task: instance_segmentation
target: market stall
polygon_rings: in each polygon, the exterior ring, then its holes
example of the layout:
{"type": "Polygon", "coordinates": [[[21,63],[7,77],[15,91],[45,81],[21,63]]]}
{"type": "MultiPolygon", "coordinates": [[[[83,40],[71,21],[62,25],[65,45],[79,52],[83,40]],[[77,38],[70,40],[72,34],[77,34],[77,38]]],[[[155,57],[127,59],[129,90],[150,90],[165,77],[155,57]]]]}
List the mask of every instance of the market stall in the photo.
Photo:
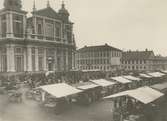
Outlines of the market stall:
{"type": "Polygon", "coordinates": [[[161,70],[162,73],[167,74],[167,70],[161,70]]]}
{"type": "Polygon", "coordinates": [[[164,94],[156,90],[149,87],[140,87],[142,88],[133,89],[135,90],[130,90],[122,92],[112,95],[106,97],[103,99],[114,99],[114,112],[116,112],[116,114],[121,114],[119,115],[120,116],[116,115],[117,119],[118,117],[122,117],[118,119],[120,120],[118,121],[123,121],[125,118],[128,121],[129,121],[129,117],[134,116],[139,117],[136,120],[140,118],[146,117],[147,118],[151,118],[154,116],[149,116],[153,114],[153,111],[156,111],[156,105],[152,103],[154,102],[161,98],[164,94]]]}
{"type": "Polygon", "coordinates": [[[55,111],[57,112],[55,113],[60,113],[68,108],[68,105],[69,107],[72,101],[72,96],[77,94],[81,92],[82,92],[82,91],[75,88],[67,84],[63,83],[59,83],[57,84],[47,85],[36,88],[42,91],[40,91],[41,93],[41,99],[42,103],[41,103],[43,107],[45,107],[47,109],[51,109],[55,111]]]}
{"type": "Polygon", "coordinates": [[[75,85],[72,85],[78,89],[82,90],[82,93],[79,94],[77,101],[79,104],[85,104],[87,105],[98,100],[102,97],[101,93],[102,89],[102,87],[94,83],[90,82],[81,82],[83,83],[73,84],[75,85]]]}
{"type": "Polygon", "coordinates": [[[153,77],[149,75],[142,73],[140,73],[139,76],[142,80],[142,82],[143,86],[147,86],[151,85],[151,80],[153,77]]]}
{"type": "Polygon", "coordinates": [[[125,76],[122,76],[125,78],[132,81],[133,83],[132,89],[133,88],[137,88],[142,86],[142,79],[129,75],[125,76]]]}
{"type": "Polygon", "coordinates": [[[105,79],[98,79],[96,80],[89,80],[92,82],[102,87],[103,88],[101,92],[102,95],[104,96],[111,95],[113,93],[114,87],[116,84],[116,82],[112,82],[105,79]]]}
{"type": "Polygon", "coordinates": [[[112,80],[118,83],[116,89],[115,87],[114,93],[121,92],[119,91],[124,91],[130,89],[132,84],[132,81],[131,81],[127,79],[122,77],[122,76],[119,76],[115,77],[111,77],[111,81],[112,80]]]}
{"type": "Polygon", "coordinates": [[[155,84],[164,82],[164,78],[162,78],[166,75],[164,73],[158,72],[150,72],[152,73],[147,73],[147,75],[152,76],[151,83],[151,84],[155,84]]]}

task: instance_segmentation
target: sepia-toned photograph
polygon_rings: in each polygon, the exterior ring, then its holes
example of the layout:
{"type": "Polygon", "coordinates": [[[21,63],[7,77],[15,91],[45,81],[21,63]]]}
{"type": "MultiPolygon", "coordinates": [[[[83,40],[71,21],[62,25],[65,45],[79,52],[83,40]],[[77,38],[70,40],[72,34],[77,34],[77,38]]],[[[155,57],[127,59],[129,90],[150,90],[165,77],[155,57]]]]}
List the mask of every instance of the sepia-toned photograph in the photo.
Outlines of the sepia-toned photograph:
{"type": "Polygon", "coordinates": [[[167,121],[167,6],[167,0],[0,0],[0,121],[167,121]]]}

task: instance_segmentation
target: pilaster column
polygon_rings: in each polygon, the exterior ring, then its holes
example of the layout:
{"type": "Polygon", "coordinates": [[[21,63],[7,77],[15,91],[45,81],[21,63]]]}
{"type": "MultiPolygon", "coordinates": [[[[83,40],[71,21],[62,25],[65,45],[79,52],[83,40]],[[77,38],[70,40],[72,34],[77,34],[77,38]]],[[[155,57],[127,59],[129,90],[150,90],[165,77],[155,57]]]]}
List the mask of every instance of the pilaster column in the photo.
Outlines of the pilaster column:
{"type": "Polygon", "coordinates": [[[56,41],[56,33],[55,22],[53,24],[53,30],[54,34],[53,32],[54,37],[54,41],[56,41]]]}
{"type": "Polygon", "coordinates": [[[0,39],[2,36],[2,26],[1,23],[2,25],[2,20],[0,15],[0,39]]]}
{"type": "Polygon", "coordinates": [[[9,36],[10,30],[10,23],[9,18],[10,20],[9,16],[9,12],[7,15],[6,13],[6,37],[11,37],[9,36]]]}
{"type": "Polygon", "coordinates": [[[35,35],[35,39],[37,39],[37,22],[36,17],[33,18],[34,20],[33,19],[34,23],[34,29],[35,35]]]}
{"type": "Polygon", "coordinates": [[[54,70],[57,71],[58,70],[57,59],[57,49],[55,49],[55,50],[54,63],[55,67],[54,70]]]}
{"type": "Polygon", "coordinates": [[[47,64],[47,58],[46,55],[47,57],[46,50],[48,49],[44,48],[44,71],[48,71],[47,64]]]}
{"type": "Polygon", "coordinates": [[[75,62],[76,57],[75,59],[75,54],[72,50],[72,69],[75,69],[76,65],[75,64],[76,60],[75,62]]]}
{"type": "Polygon", "coordinates": [[[64,37],[63,33],[64,29],[64,23],[61,23],[61,40],[62,44],[64,41],[64,37]]]}
{"type": "Polygon", "coordinates": [[[35,71],[39,71],[39,67],[38,56],[38,47],[36,47],[35,50],[35,71]]]}
{"type": "Polygon", "coordinates": [[[6,19],[7,17],[6,21],[7,19],[7,36],[8,38],[12,38],[13,36],[13,20],[12,13],[8,13],[6,19]]]}
{"type": "Polygon", "coordinates": [[[7,48],[7,72],[15,72],[15,61],[14,56],[15,58],[14,53],[14,46],[8,45],[7,48]]]}
{"type": "Polygon", "coordinates": [[[45,19],[43,19],[43,36],[44,36],[43,38],[45,41],[46,37],[46,31],[45,30],[46,26],[45,19]]]}
{"type": "Polygon", "coordinates": [[[32,71],[32,51],[30,46],[28,46],[27,51],[27,62],[28,60],[27,65],[27,71],[32,71]]]}
{"type": "Polygon", "coordinates": [[[26,20],[26,16],[24,14],[23,19],[23,38],[25,38],[26,30],[27,24],[26,20]]]}
{"type": "Polygon", "coordinates": [[[69,57],[68,53],[68,49],[66,49],[65,52],[66,56],[65,54],[66,59],[65,62],[66,60],[65,68],[68,72],[69,66],[69,62],[68,55],[69,57]]]}
{"type": "Polygon", "coordinates": [[[27,48],[23,48],[23,55],[24,59],[23,57],[24,65],[23,64],[24,67],[24,71],[27,71],[27,48]]]}
{"type": "Polygon", "coordinates": [[[2,64],[1,66],[2,62],[1,63],[2,59],[2,57],[1,59],[2,55],[2,50],[0,48],[0,72],[2,72],[2,64]]]}

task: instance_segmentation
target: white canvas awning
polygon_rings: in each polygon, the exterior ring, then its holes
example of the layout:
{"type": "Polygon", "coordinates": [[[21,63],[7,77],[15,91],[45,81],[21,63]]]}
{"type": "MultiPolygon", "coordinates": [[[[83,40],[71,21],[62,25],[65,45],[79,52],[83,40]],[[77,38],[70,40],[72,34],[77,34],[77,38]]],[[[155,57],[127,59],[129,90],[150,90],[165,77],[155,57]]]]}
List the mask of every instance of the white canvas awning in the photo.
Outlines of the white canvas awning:
{"type": "Polygon", "coordinates": [[[158,72],[154,72],[152,73],[148,73],[148,75],[155,77],[161,77],[165,75],[165,74],[158,72]]]}
{"type": "Polygon", "coordinates": [[[67,84],[63,83],[57,83],[59,84],[47,85],[39,87],[41,89],[44,91],[45,91],[53,96],[55,96],[57,98],[65,97],[71,95],[76,94],[81,92],[81,90],[79,90],[67,84]]]}
{"type": "Polygon", "coordinates": [[[152,78],[152,76],[145,74],[141,73],[140,75],[139,73],[140,77],[148,78],[152,78]]]}
{"type": "Polygon", "coordinates": [[[141,79],[130,75],[126,75],[128,76],[123,76],[124,78],[134,81],[141,81],[141,79]]]}
{"type": "Polygon", "coordinates": [[[95,69],[91,70],[82,70],[82,72],[100,72],[102,70],[98,69],[95,69]]]}
{"type": "Polygon", "coordinates": [[[47,71],[45,74],[45,76],[49,76],[47,75],[52,74],[55,72],[53,71],[47,71]]]}
{"type": "Polygon", "coordinates": [[[77,87],[77,88],[82,90],[86,90],[98,87],[99,86],[95,84],[91,84],[89,85],[85,85],[77,87]]]}
{"type": "Polygon", "coordinates": [[[166,74],[167,74],[167,70],[162,70],[161,72],[165,73],[166,74]]]}
{"type": "Polygon", "coordinates": [[[151,103],[152,102],[164,95],[164,94],[160,92],[149,87],[143,87],[136,89],[122,92],[109,96],[105,97],[105,99],[108,99],[118,97],[125,96],[129,96],[136,99],[137,100],[145,104],[151,103]]]}
{"type": "Polygon", "coordinates": [[[83,83],[74,84],[73,86],[77,88],[78,89],[83,90],[87,90],[92,89],[97,87],[101,87],[100,86],[94,83],[90,82],[81,82],[83,83]]]}
{"type": "Polygon", "coordinates": [[[117,77],[112,77],[111,79],[123,84],[129,83],[133,82],[120,76],[117,77]]]}
{"type": "Polygon", "coordinates": [[[110,86],[116,84],[115,82],[108,81],[104,79],[100,79],[96,80],[89,80],[92,82],[100,86],[105,87],[110,86]]]}
{"type": "Polygon", "coordinates": [[[167,81],[166,83],[158,84],[156,84],[151,86],[152,88],[157,90],[162,91],[166,89],[167,89],[167,81]]]}

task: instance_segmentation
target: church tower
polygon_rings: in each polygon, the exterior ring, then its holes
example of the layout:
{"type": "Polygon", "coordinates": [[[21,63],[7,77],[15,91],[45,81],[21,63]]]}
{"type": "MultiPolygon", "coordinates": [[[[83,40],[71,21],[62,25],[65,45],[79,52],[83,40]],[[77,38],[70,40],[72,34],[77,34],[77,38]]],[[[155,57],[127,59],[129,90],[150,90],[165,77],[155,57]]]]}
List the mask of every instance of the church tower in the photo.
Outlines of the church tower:
{"type": "Polygon", "coordinates": [[[4,5],[5,9],[12,10],[21,10],[22,6],[21,0],[5,0],[4,3],[4,5]]]}
{"type": "Polygon", "coordinates": [[[65,4],[63,0],[61,7],[60,11],[59,9],[59,14],[63,21],[67,22],[69,19],[69,15],[70,15],[68,11],[65,7],[65,4]]]}
{"type": "Polygon", "coordinates": [[[4,10],[3,8],[0,12],[1,13],[0,16],[0,36],[4,38],[6,37],[7,38],[14,38],[12,37],[19,38],[24,38],[24,37],[26,30],[26,14],[28,13],[22,10],[22,4],[21,0],[4,0],[4,10]]]}

